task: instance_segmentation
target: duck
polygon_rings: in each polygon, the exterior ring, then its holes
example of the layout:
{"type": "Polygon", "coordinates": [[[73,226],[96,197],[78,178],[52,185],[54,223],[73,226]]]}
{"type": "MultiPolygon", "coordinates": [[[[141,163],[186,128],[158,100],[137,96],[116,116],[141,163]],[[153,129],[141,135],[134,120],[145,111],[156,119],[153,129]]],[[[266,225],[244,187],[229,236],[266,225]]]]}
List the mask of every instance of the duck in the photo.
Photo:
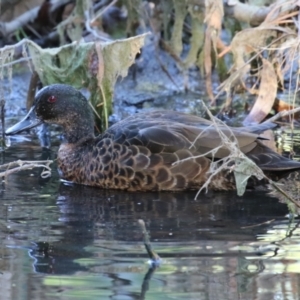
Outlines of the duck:
{"type": "MultiPolygon", "coordinates": [[[[15,135],[44,123],[55,124],[62,126],[64,139],[58,150],[57,158],[59,173],[64,180],[79,184],[108,189],[116,189],[132,191],[172,191],[195,190],[201,188],[205,183],[210,175],[210,169],[211,163],[221,161],[230,154],[229,148],[223,145],[220,131],[229,138],[236,141],[241,152],[255,163],[263,172],[276,178],[281,174],[300,169],[300,163],[282,156],[263,144],[264,138],[259,135],[267,129],[273,128],[276,124],[269,122],[247,127],[229,127],[220,124],[217,130],[213,122],[198,116],[180,112],[163,110],[142,112],[132,115],[113,125],[100,135],[94,136],[94,113],[88,101],[80,91],[69,85],[63,84],[53,84],[43,88],[36,94],[33,104],[28,113],[21,121],[6,130],[6,135],[15,135]]],[[[211,179],[209,189],[217,191],[236,190],[235,182],[229,170],[218,174],[211,179]]]]}

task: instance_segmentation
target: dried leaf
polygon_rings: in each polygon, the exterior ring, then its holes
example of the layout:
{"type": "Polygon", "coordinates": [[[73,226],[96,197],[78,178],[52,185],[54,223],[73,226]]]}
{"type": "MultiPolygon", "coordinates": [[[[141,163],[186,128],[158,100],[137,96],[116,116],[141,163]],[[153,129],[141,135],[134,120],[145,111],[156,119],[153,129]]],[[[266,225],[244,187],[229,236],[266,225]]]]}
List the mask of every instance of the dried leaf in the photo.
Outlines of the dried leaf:
{"type": "MultiPolygon", "coordinates": [[[[287,111],[295,109],[296,108],[292,105],[284,101],[277,98],[276,98],[274,102],[273,109],[274,109],[276,113],[281,113],[279,112],[287,111]]],[[[293,115],[294,119],[295,119],[299,120],[300,116],[300,112],[295,112],[293,115]]],[[[280,118],[283,120],[289,121],[291,117],[291,115],[280,118]]]]}
{"type": "Polygon", "coordinates": [[[248,57],[246,56],[262,47],[266,46],[266,40],[271,37],[276,37],[276,30],[272,27],[263,28],[257,27],[259,28],[252,28],[246,29],[236,34],[231,43],[231,49],[234,56],[235,68],[236,69],[243,67],[248,59],[248,57]]]}
{"type": "Polygon", "coordinates": [[[289,104],[284,101],[277,98],[276,98],[274,102],[273,108],[275,111],[277,113],[282,111],[294,109],[295,107],[289,104]]]}
{"type": "Polygon", "coordinates": [[[100,71],[99,79],[108,80],[113,87],[118,76],[126,76],[129,67],[133,64],[136,55],[140,50],[143,45],[146,34],[142,34],[131,38],[105,43],[74,43],[57,48],[51,48],[43,49],[34,43],[28,40],[27,46],[35,67],[44,85],[56,83],[58,82],[67,83],[79,88],[84,86],[89,87],[89,81],[95,77],[100,71]],[[96,51],[98,60],[93,67],[89,61],[96,51]]]}
{"type": "Polygon", "coordinates": [[[258,97],[251,111],[244,121],[244,124],[257,123],[261,122],[267,115],[271,110],[273,106],[277,92],[277,77],[273,66],[270,62],[263,58],[263,66],[261,72],[260,70],[260,75],[261,79],[259,93],[258,97]]]}
{"type": "Polygon", "coordinates": [[[212,52],[212,44],[214,50],[216,54],[216,46],[219,39],[219,34],[221,30],[222,25],[222,21],[224,13],[223,6],[223,0],[205,0],[205,18],[204,22],[207,23],[207,26],[205,34],[204,53],[204,62],[205,74],[206,90],[213,106],[214,102],[214,97],[212,87],[212,81],[211,77],[212,67],[212,60],[211,56],[212,52]]]}
{"type": "Polygon", "coordinates": [[[280,28],[272,26],[268,26],[264,25],[256,28],[249,28],[242,31],[236,34],[231,43],[230,48],[233,54],[234,65],[231,71],[231,74],[227,80],[223,82],[220,88],[219,94],[224,91],[229,94],[234,87],[240,84],[243,86],[246,79],[249,73],[250,67],[250,54],[261,51],[262,48],[266,46],[267,40],[269,38],[276,35],[277,29],[280,30],[280,28]]]}
{"type": "Polygon", "coordinates": [[[73,43],[57,48],[51,48],[43,49],[31,41],[27,41],[27,46],[34,66],[43,84],[47,85],[55,83],[61,83],[70,84],[77,88],[87,87],[91,93],[91,102],[95,107],[106,99],[107,109],[104,107],[104,114],[102,117],[102,107],[99,108],[99,114],[103,119],[111,113],[111,105],[112,101],[114,84],[119,76],[123,77],[127,76],[128,68],[134,63],[136,55],[140,50],[143,45],[146,34],[142,34],[131,38],[103,43],[98,42],[82,43],[73,43]]]}
{"type": "Polygon", "coordinates": [[[299,45],[299,40],[297,37],[291,36],[287,36],[286,40],[278,45],[278,49],[274,58],[274,62],[276,63],[277,69],[277,75],[280,80],[281,85],[283,88],[284,84],[284,78],[285,76],[290,74],[294,64],[298,65],[297,59],[298,61],[299,45]]]}
{"type": "Polygon", "coordinates": [[[206,0],[205,3],[205,18],[204,22],[207,23],[207,26],[213,28],[219,32],[221,32],[220,31],[222,27],[222,21],[224,14],[223,5],[223,1],[221,0],[206,0]]]}
{"type": "Polygon", "coordinates": [[[244,157],[241,159],[237,158],[235,161],[234,174],[236,183],[237,191],[238,196],[242,196],[245,192],[248,180],[250,177],[255,176],[258,180],[262,180],[264,177],[264,175],[262,171],[253,161],[246,157],[244,157]]]}

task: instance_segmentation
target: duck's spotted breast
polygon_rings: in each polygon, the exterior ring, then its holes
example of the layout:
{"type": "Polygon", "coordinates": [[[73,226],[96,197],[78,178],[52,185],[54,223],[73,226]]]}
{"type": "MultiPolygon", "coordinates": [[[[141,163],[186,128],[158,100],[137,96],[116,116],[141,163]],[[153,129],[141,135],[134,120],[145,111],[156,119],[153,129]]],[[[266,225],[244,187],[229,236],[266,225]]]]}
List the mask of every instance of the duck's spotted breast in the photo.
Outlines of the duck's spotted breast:
{"type": "Polygon", "coordinates": [[[165,190],[173,190],[196,189],[202,186],[207,178],[206,174],[209,168],[210,160],[204,157],[197,157],[200,153],[193,153],[189,150],[185,149],[179,150],[173,153],[151,153],[149,149],[143,146],[137,146],[135,145],[127,146],[119,144],[108,138],[105,138],[94,144],[88,143],[77,144],[76,147],[72,144],[62,144],[58,153],[58,166],[64,179],[81,184],[105,188],[120,189],[126,189],[131,191],[142,190],[154,191],[165,190]]]}

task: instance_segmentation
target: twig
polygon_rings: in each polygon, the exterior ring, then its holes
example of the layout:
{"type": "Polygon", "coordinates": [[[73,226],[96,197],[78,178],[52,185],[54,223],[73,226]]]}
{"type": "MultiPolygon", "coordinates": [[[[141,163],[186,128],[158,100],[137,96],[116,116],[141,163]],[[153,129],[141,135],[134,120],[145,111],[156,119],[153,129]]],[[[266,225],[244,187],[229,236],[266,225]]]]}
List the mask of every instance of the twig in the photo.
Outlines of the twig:
{"type": "MultiPolygon", "coordinates": [[[[38,15],[39,9],[40,11],[40,6],[37,6],[32,9],[27,11],[12,21],[4,23],[5,22],[0,22],[0,32],[3,36],[7,36],[25,25],[31,21],[33,21],[38,15]]],[[[50,11],[52,12],[54,11],[61,6],[62,6],[66,4],[71,0],[54,0],[56,1],[52,1],[52,5],[50,7],[50,11]]]]}
{"type": "Polygon", "coordinates": [[[295,205],[299,208],[300,208],[300,204],[290,196],[282,189],[279,186],[279,185],[272,181],[273,180],[268,179],[271,186],[273,187],[284,196],[295,205]]]}
{"type": "Polygon", "coordinates": [[[20,172],[18,171],[31,169],[41,167],[45,169],[41,174],[41,177],[46,178],[50,176],[51,176],[51,169],[49,165],[54,162],[52,160],[32,161],[25,161],[19,160],[13,162],[1,165],[0,164],[0,169],[6,169],[5,171],[1,172],[0,173],[0,177],[5,177],[13,173],[20,172]]]}
{"type": "Polygon", "coordinates": [[[31,21],[33,21],[38,15],[39,9],[40,11],[40,6],[36,7],[35,7],[32,9],[27,11],[15,19],[9,22],[3,23],[1,21],[0,26],[0,34],[1,32],[3,36],[7,36],[9,35],[31,21]]]}
{"type": "Polygon", "coordinates": [[[85,11],[84,14],[86,21],[85,20],[85,25],[87,32],[91,33],[93,36],[98,38],[99,39],[107,42],[113,40],[109,38],[104,36],[99,33],[97,28],[92,28],[91,25],[92,24],[90,20],[90,16],[89,11],[85,11]]]}
{"type": "Polygon", "coordinates": [[[95,19],[97,19],[105,13],[108,9],[109,8],[114,5],[119,1],[117,0],[113,0],[112,2],[105,7],[103,8],[105,9],[101,10],[97,13],[96,14],[94,18],[89,22],[92,24],[97,20],[95,19]]]}
{"type": "Polygon", "coordinates": [[[176,82],[171,75],[167,68],[162,62],[160,57],[157,51],[159,50],[156,50],[156,57],[160,65],[162,70],[167,76],[177,89],[178,90],[180,90],[180,88],[176,82]]]}
{"type": "Polygon", "coordinates": [[[54,161],[50,160],[46,160],[28,161],[17,160],[12,162],[0,165],[0,170],[3,169],[7,169],[16,166],[20,166],[26,164],[47,164],[47,165],[52,163],[54,161]]]}
{"type": "Polygon", "coordinates": [[[156,266],[160,264],[161,259],[158,255],[152,248],[149,238],[149,235],[146,229],[144,221],[140,219],[139,221],[138,219],[138,224],[139,224],[143,234],[144,239],[144,243],[145,247],[150,259],[151,259],[153,267],[154,266],[156,266]]]}
{"type": "MultiPolygon", "coordinates": [[[[33,58],[29,57],[24,57],[19,59],[18,59],[8,63],[2,65],[2,67],[8,67],[13,65],[19,63],[31,60],[33,58]]],[[[16,45],[11,45],[15,48],[16,45]]]]}
{"type": "Polygon", "coordinates": [[[266,121],[262,123],[273,122],[274,122],[279,119],[284,117],[289,116],[293,114],[295,114],[299,112],[300,112],[300,107],[297,108],[296,108],[289,110],[284,110],[278,113],[277,114],[266,121]]]}
{"type": "Polygon", "coordinates": [[[155,54],[158,61],[160,65],[162,70],[167,76],[177,89],[180,90],[180,88],[169,72],[165,65],[163,64],[158,53],[158,51],[157,49],[155,54]]]}
{"type": "Polygon", "coordinates": [[[257,224],[246,226],[241,227],[241,229],[245,229],[257,227],[263,225],[269,224],[275,221],[275,219],[273,219],[257,224]]]}

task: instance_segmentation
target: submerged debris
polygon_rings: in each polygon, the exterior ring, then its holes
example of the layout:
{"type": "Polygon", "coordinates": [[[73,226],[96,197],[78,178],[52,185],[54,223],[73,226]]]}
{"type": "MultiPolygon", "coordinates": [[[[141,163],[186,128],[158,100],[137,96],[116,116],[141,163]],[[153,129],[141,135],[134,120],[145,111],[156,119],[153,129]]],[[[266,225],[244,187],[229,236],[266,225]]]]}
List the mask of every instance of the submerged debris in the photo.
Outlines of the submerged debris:
{"type": "Polygon", "coordinates": [[[143,236],[144,240],[144,244],[148,255],[149,255],[151,268],[152,267],[155,268],[161,264],[161,259],[159,256],[153,249],[150,242],[149,234],[146,229],[145,223],[142,219],[138,220],[138,223],[142,231],[143,236]]]}

